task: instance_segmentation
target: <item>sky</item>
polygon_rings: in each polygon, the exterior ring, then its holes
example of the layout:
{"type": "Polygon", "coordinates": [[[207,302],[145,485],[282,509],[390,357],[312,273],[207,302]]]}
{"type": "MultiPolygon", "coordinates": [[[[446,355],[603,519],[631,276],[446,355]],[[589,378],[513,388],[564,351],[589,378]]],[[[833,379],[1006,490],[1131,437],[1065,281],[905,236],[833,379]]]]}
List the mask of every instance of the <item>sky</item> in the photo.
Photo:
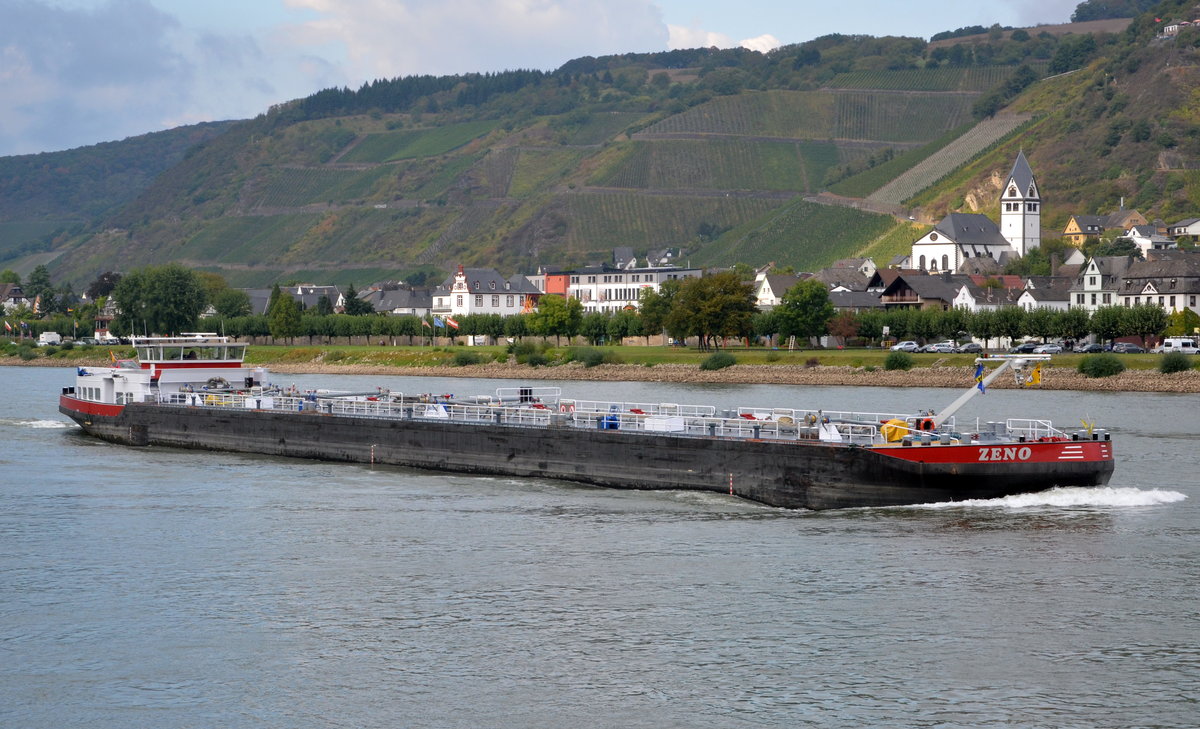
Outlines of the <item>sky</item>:
{"type": "Polygon", "coordinates": [[[529,69],[551,70],[581,56],[708,46],[743,46],[762,51],[832,33],[929,37],[932,33],[972,25],[1026,26],[1067,21],[1080,0],[908,0],[852,0],[846,4],[807,0],[365,0],[0,0],[0,156],[62,150],[200,122],[253,117],[273,105],[337,85],[355,88],[376,78],[529,69]]]}

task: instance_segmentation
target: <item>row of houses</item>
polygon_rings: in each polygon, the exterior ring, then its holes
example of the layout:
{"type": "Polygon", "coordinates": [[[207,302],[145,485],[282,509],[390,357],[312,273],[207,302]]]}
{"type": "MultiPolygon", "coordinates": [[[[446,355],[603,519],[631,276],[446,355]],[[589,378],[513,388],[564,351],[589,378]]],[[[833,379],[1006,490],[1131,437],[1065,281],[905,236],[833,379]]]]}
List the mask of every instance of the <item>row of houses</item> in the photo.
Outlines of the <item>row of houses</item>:
{"type": "Polygon", "coordinates": [[[976,311],[1016,305],[1027,310],[1041,308],[1059,310],[1078,308],[1091,312],[1103,306],[1133,306],[1145,304],[1157,305],[1169,314],[1188,309],[1200,315],[1200,252],[1167,249],[1151,251],[1146,260],[1123,256],[1085,258],[1077,251],[1050,276],[1020,276],[996,274],[931,273],[920,269],[875,269],[872,263],[863,259],[847,259],[815,274],[789,275],[760,272],[755,281],[756,302],[761,309],[774,308],[789,289],[804,278],[815,278],[829,285],[831,300],[837,310],[856,311],[902,308],[949,310],[956,307],[976,311]]]}

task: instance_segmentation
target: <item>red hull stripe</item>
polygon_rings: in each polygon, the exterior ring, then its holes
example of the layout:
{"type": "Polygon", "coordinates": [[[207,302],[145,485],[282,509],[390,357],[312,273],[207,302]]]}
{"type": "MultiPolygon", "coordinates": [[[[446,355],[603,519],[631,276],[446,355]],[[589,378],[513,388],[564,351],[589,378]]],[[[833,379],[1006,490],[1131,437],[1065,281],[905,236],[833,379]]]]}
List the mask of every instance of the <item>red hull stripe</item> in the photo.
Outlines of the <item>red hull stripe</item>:
{"type": "Polygon", "coordinates": [[[124,408],[123,405],[106,404],[82,400],[65,395],[60,395],[60,406],[84,414],[90,415],[117,416],[121,414],[124,408]]]}
{"type": "Polygon", "coordinates": [[[913,462],[947,464],[962,463],[1053,463],[1077,461],[1112,461],[1112,449],[1110,441],[1061,441],[1047,443],[1035,442],[992,445],[969,444],[876,448],[877,454],[913,462]]]}

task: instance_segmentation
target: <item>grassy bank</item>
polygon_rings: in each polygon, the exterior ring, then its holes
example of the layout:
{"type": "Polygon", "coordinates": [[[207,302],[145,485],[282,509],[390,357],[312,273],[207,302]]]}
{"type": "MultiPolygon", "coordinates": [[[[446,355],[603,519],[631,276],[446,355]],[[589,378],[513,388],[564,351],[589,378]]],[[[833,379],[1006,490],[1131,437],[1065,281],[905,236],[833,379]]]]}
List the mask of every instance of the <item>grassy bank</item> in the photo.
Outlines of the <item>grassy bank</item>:
{"type": "MultiPolygon", "coordinates": [[[[248,348],[247,363],[282,373],[391,374],[532,379],[606,380],[910,387],[961,387],[970,382],[975,360],[974,355],[912,354],[912,370],[885,370],[888,350],[872,349],[781,351],[758,348],[721,350],[734,355],[737,365],[715,370],[703,370],[701,365],[712,353],[677,347],[528,347],[518,355],[509,353],[506,347],[413,347],[357,346],[307,347],[257,346],[248,348]]],[[[1157,372],[1162,355],[1117,355],[1128,370],[1115,377],[1087,378],[1075,370],[1085,355],[1056,355],[1047,368],[1042,387],[1050,389],[1200,392],[1200,370],[1165,375],[1157,372]]],[[[58,366],[101,366],[133,355],[132,348],[84,347],[64,348],[8,347],[0,350],[1,365],[58,366]]],[[[1014,386],[1009,378],[1002,378],[993,387],[1002,388],[1014,386]]]]}

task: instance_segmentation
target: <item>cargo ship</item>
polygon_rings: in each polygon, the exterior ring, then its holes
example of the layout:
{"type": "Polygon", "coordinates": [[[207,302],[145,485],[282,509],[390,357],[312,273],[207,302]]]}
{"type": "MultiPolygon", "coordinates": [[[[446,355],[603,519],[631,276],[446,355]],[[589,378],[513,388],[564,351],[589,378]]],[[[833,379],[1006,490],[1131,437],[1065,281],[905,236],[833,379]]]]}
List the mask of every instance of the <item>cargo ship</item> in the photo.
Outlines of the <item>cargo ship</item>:
{"type": "Polygon", "coordinates": [[[1029,355],[1004,359],[942,412],[895,413],[851,412],[780,407],[748,407],[720,410],[712,406],[565,399],[558,387],[503,387],[489,395],[459,397],[389,391],[345,392],[276,387],[267,382],[268,370],[244,365],[245,345],[213,333],[134,338],[135,359],[116,361],[109,367],[77,367],[74,386],[63,387],[58,408],[89,434],[116,443],[250,453],[483,474],[560,479],[623,489],[699,490],[726,493],[785,509],[828,509],[987,499],[1066,486],[1106,485],[1115,467],[1110,433],[1093,427],[1067,432],[1040,418],[958,423],[953,413],[1005,370],[1020,374],[1047,356],[1029,355]]]}

